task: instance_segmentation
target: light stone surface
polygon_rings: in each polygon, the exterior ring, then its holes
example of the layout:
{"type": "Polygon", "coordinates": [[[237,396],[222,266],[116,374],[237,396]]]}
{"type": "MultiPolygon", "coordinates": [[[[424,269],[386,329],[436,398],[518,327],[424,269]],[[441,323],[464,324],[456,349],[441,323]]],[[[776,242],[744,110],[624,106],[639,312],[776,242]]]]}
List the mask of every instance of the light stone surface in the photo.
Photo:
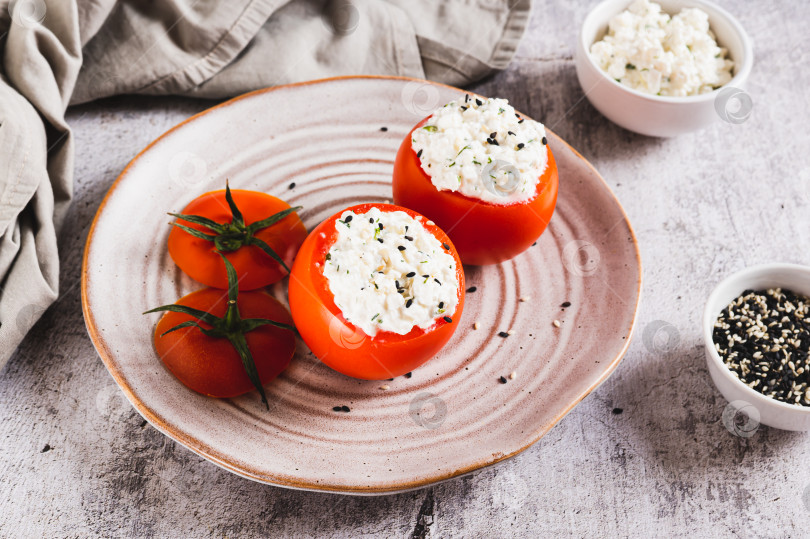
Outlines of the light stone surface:
{"type": "Polygon", "coordinates": [[[717,0],[740,19],[755,41],[756,63],[747,89],[755,105],[748,121],[738,125],[719,122],[704,131],[668,140],[640,137],[612,125],[587,103],[577,82],[572,58],[576,31],[591,2],[538,1],[517,59],[507,71],[470,89],[503,97],[562,136],[596,166],[621,200],[638,235],[645,270],[642,304],[636,335],[625,359],[614,374],[535,445],[513,459],[465,477],[411,493],[369,498],[298,492],[248,482],[200,458],[149,427],[126,402],[99,359],[87,335],[81,314],[79,282],[81,255],[89,224],[107,188],[137,151],[173,125],[213,103],[177,98],[118,98],[73,109],[69,115],[77,140],[75,201],[61,240],[61,298],[44,316],[0,376],[0,537],[149,537],[366,536],[399,537],[634,536],[800,537],[810,535],[810,435],[761,428],[749,439],[733,436],[720,418],[726,403],[712,385],[705,365],[700,330],[701,309],[710,290],[725,275],[752,264],[775,261],[810,264],[810,154],[808,150],[810,38],[806,31],[810,4],[782,0],[771,3],[717,0]]]}

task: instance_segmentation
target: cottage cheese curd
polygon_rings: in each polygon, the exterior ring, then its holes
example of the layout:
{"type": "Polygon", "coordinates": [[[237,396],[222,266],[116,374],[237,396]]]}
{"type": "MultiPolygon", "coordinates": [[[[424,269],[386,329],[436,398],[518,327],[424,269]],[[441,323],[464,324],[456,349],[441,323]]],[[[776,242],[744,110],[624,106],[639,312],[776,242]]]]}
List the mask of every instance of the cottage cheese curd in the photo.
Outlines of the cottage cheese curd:
{"type": "Polygon", "coordinates": [[[339,236],[329,250],[323,271],[335,300],[345,319],[372,337],[379,331],[388,331],[403,335],[408,333],[416,326],[426,329],[433,325],[438,317],[452,317],[458,305],[458,282],[454,257],[419,221],[402,211],[382,212],[377,208],[372,208],[362,215],[346,210],[335,224],[339,236]]]}
{"type": "Polygon", "coordinates": [[[535,197],[538,182],[547,165],[547,143],[543,124],[530,120],[521,118],[506,99],[479,99],[468,96],[462,100],[451,102],[436,111],[423,126],[416,129],[412,136],[412,148],[420,158],[421,166],[437,189],[458,192],[463,195],[496,204],[508,204],[525,202],[535,197]]]}
{"type": "Polygon", "coordinates": [[[661,6],[648,0],[635,0],[627,9],[610,20],[607,36],[591,46],[591,56],[600,68],[617,81],[631,88],[650,94],[665,96],[687,96],[707,93],[729,82],[734,64],[727,56],[727,50],[718,46],[710,27],[707,13],[698,8],[686,8],[673,17],[661,11],[661,6]]]}

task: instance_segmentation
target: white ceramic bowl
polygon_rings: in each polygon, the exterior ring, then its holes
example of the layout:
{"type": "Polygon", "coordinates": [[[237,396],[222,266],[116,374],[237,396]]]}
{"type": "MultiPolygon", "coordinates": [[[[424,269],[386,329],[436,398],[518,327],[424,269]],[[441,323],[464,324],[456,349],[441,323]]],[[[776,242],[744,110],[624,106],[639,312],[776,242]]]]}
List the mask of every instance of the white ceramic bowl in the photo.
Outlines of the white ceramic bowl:
{"type": "Polygon", "coordinates": [[[588,99],[602,114],[615,123],[629,130],[645,135],[663,137],[675,136],[699,129],[721,120],[721,114],[732,123],[742,123],[750,113],[750,98],[741,91],[753,65],[752,42],[738,21],[726,11],[713,3],[703,0],[655,0],[667,13],[676,14],[683,8],[698,7],[708,13],[711,28],[720,46],[727,48],[730,57],[735,63],[732,80],[724,86],[712,92],[695,96],[677,97],[654,96],[634,90],[615,81],[594,62],[589,53],[591,45],[602,38],[607,31],[608,21],[629,6],[632,0],[604,0],[593,8],[583,21],[576,48],[576,67],[578,79],[588,99]],[[732,103],[734,96],[739,100],[737,110],[732,103]]]}
{"type": "Polygon", "coordinates": [[[735,273],[720,282],[710,295],[706,304],[703,320],[703,331],[706,355],[709,372],[717,388],[730,403],[739,402],[740,408],[750,405],[756,409],[759,415],[758,422],[773,427],[786,430],[803,431],[810,430],[810,407],[793,405],[767,397],[744,384],[724,364],[714,346],[712,334],[714,324],[721,311],[744,291],[748,289],[756,290],[779,287],[810,297],[810,267],[792,264],[775,263],[756,266],[735,273]]]}

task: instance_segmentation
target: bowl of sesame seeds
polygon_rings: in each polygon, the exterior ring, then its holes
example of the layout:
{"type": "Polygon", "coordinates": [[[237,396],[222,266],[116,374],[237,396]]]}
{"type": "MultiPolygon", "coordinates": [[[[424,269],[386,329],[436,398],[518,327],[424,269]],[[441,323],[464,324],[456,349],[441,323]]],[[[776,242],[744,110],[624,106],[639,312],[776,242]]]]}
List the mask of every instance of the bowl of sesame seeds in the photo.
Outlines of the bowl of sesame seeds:
{"type": "Polygon", "coordinates": [[[715,385],[729,402],[740,401],[755,408],[759,414],[759,423],[784,430],[810,431],[810,267],[793,264],[774,263],[756,266],[737,272],[719,283],[709,297],[704,312],[704,336],[708,368],[715,385]]]}

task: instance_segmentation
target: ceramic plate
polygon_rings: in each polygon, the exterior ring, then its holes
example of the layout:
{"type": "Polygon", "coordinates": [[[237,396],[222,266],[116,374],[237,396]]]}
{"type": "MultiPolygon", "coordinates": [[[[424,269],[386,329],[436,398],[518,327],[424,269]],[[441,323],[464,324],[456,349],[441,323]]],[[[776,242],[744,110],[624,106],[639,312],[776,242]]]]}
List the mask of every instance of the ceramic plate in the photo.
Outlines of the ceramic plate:
{"type": "MultiPolygon", "coordinates": [[[[619,203],[592,165],[551,132],[548,140],[559,166],[559,200],[551,224],[538,243],[520,256],[502,265],[466,269],[467,284],[478,288],[468,295],[458,331],[439,355],[411,375],[388,382],[359,381],[338,374],[316,360],[301,341],[289,370],[265,387],[272,408],[266,412],[256,392],[231,400],[209,399],[187,390],[165,369],[153,350],[152,333],[158,316],[140,314],[201,287],[174,266],[165,247],[169,231],[167,211],[179,211],[198,194],[222,188],[227,177],[234,188],[261,190],[303,207],[301,216],[308,229],[349,204],[391,199],[391,176],[396,150],[412,126],[438,106],[461,95],[462,90],[427,82],[400,78],[350,77],[279,87],[247,94],[201,113],[166,133],[137,156],[117,179],[101,205],[88,238],[83,269],[83,308],[88,331],[105,365],[136,409],[156,428],[203,457],[243,477],[285,487],[362,494],[392,492],[416,488],[476,470],[522,452],[544,434],[614,370],[628,346],[637,313],[640,290],[640,259],[633,232],[619,203]],[[335,413],[332,406],[350,406],[350,413],[335,413]],[[514,331],[504,339],[498,332],[514,331]]],[[[286,281],[270,290],[286,304],[286,281]]]]}

